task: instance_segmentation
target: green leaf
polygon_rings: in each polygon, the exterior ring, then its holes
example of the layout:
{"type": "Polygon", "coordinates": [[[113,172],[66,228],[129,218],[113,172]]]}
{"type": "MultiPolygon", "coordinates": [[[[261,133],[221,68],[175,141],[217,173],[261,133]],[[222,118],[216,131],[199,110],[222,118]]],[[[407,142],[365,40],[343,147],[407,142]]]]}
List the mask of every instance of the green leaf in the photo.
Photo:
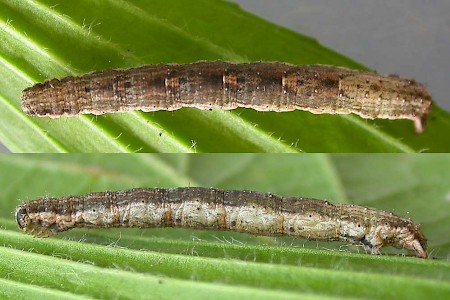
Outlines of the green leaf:
{"type": "Polygon", "coordinates": [[[31,118],[24,115],[20,108],[20,96],[23,89],[46,79],[110,68],[123,68],[152,63],[186,63],[201,60],[224,60],[237,62],[260,61],[282,61],[297,64],[327,64],[358,68],[362,66],[322,46],[312,39],[272,24],[243,11],[237,5],[221,1],[192,0],[112,1],[65,1],[56,5],[54,1],[44,0],[37,2],[2,0],[0,11],[0,77],[0,139],[11,151],[26,152],[248,152],[414,152],[422,151],[447,152],[450,148],[450,115],[434,104],[425,134],[414,135],[412,122],[405,120],[365,120],[356,116],[318,115],[300,111],[286,113],[262,112],[246,109],[206,112],[193,109],[182,109],[175,112],[133,113],[113,114],[97,117],[89,115],[61,119],[31,118]]]}
{"type": "Polygon", "coordinates": [[[0,177],[1,200],[0,205],[0,276],[0,295],[30,295],[36,291],[40,294],[56,297],[123,298],[177,298],[196,299],[213,295],[217,298],[296,298],[300,296],[336,298],[448,298],[450,294],[450,264],[448,260],[450,252],[450,205],[448,188],[450,159],[448,155],[289,155],[266,154],[128,155],[92,155],[0,155],[0,168],[5,176],[0,177]],[[187,186],[213,186],[226,189],[249,189],[289,196],[304,196],[373,207],[409,217],[421,224],[428,242],[431,259],[426,260],[399,255],[401,250],[383,249],[384,256],[366,255],[361,248],[336,242],[312,242],[284,237],[258,237],[239,233],[166,228],[158,229],[75,229],[48,239],[39,239],[20,233],[12,213],[19,203],[45,195],[58,196],[91,192],[155,186],[164,187],[187,186]]]}

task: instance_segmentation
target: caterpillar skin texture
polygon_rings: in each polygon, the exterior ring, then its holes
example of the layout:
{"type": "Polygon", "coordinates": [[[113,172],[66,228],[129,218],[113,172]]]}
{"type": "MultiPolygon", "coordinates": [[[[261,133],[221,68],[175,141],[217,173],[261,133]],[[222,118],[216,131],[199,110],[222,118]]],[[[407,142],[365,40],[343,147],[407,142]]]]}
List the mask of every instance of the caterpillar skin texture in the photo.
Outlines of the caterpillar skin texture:
{"type": "Polygon", "coordinates": [[[49,80],[24,90],[22,96],[22,109],[27,115],[56,118],[88,113],[96,115],[136,110],[148,111],[175,110],[185,107],[194,107],[200,109],[218,108],[228,110],[240,107],[251,108],[260,111],[273,111],[282,112],[296,110],[302,110],[317,114],[348,114],[353,113],[368,119],[408,119],[413,120],[417,134],[423,132],[425,122],[431,106],[431,96],[424,86],[410,79],[405,79],[394,76],[382,76],[374,73],[324,65],[306,65],[296,66],[284,63],[272,62],[261,62],[238,64],[219,61],[203,61],[189,64],[167,64],[149,65],[129,69],[97,71],[80,76],[49,80]]]}
{"type": "Polygon", "coordinates": [[[122,227],[182,227],[187,228],[236,231],[258,235],[279,236],[283,235],[314,240],[334,241],[339,240],[362,245],[368,253],[379,254],[382,246],[391,246],[412,251],[418,258],[427,258],[427,242],[418,225],[414,225],[411,220],[397,216],[391,213],[361,206],[345,204],[333,204],[327,201],[293,197],[285,197],[251,191],[223,190],[212,188],[192,187],[188,188],[142,188],[112,192],[100,192],[77,196],[68,196],[60,198],[42,198],[17,206],[16,217],[20,228],[25,232],[38,237],[47,237],[76,227],[99,228],[122,227]]]}

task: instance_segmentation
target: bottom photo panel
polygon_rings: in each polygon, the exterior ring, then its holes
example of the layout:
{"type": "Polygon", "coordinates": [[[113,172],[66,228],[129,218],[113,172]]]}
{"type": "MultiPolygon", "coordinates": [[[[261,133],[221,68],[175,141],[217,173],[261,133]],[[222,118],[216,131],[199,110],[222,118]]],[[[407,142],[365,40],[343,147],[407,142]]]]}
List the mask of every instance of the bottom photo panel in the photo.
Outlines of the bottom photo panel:
{"type": "Polygon", "coordinates": [[[0,298],[36,298],[143,299],[226,299],[241,297],[248,299],[346,298],[450,298],[450,155],[443,154],[92,154],[0,154],[0,298]]]}

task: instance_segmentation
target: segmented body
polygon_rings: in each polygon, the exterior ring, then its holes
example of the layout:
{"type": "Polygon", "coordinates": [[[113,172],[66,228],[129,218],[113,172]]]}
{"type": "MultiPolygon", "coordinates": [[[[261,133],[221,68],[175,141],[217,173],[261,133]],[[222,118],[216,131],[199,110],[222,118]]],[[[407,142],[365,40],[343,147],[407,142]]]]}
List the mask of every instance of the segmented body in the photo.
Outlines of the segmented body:
{"type": "Polygon", "coordinates": [[[24,90],[22,97],[22,109],[26,114],[53,118],[87,113],[98,114],[138,110],[147,111],[174,110],[184,107],[193,107],[201,109],[219,108],[227,110],[242,107],[250,108],[260,111],[282,111],[303,110],[318,114],[348,114],[353,113],[368,119],[409,119],[414,121],[416,132],[422,132],[431,103],[431,97],[425,87],[413,80],[400,78],[396,76],[382,76],[374,73],[321,65],[310,65],[296,66],[284,63],[259,62],[243,64],[236,64],[218,61],[209,62],[205,61],[188,64],[169,64],[149,65],[130,69],[97,71],[77,77],[68,77],[60,79],[53,79],[24,90]]]}
{"type": "Polygon", "coordinates": [[[327,201],[292,197],[285,197],[252,191],[226,190],[193,187],[189,188],[143,188],[112,192],[103,192],[57,198],[44,197],[18,206],[16,212],[17,221],[22,230],[39,237],[45,237],[77,227],[99,228],[120,227],[177,227],[218,230],[228,230],[259,235],[285,235],[294,237],[328,241],[339,240],[362,244],[369,253],[378,254],[382,247],[388,245],[413,251],[417,257],[426,258],[426,240],[419,227],[410,220],[379,210],[348,204],[333,204],[327,201]]]}

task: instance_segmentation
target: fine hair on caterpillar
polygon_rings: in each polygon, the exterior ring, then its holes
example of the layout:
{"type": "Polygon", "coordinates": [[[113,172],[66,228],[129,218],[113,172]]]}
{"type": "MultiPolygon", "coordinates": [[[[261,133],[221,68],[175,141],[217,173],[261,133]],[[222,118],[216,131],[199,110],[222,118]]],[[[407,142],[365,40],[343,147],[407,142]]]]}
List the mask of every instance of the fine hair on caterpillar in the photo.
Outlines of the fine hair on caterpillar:
{"type": "Polygon", "coordinates": [[[185,107],[192,107],[205,110],[216,108],[227,110],[243,107],[263,111],[283,112],[297,110],[308,111],[315,114],[356,114],[367,119],[408,119],[413,121],[417,133],[422,133],[431,105],[431,97],[425,86],[411,79],[407,79],[396,76],[383,76],[375,73],[325,65],[301,65],[297,66],[278,62],[260,62],[237,64],[220,61],[201,61],[188,64],[165,64],[149,65],[128,69],[113,69],[93,72],[76,77],[71,76],[60,79],[52,79],[25,89],[22,95],[22,110],[28,115],[54,118],[73,116],[79,114],[100,114],[140,110],[144,111],[175,110],[185,107]]]}
{"type": "Polygon", "coordinates": [[[419,226],[408,219],[380,210],[349,204],[334,204],[327,201],[296,197],[287,197],[245,190],[223,190],[212,188],[190,187],[178,188],[140,188],[118,191],[97,192],[79,196],[67,196],[59,198],[43,197],[16,207],[16,217],[19,227],[25,232],[38,237],[47,237],[76,227],[97,228],[124,227],[178,227],[211,230],[227,230],[257,235],[278,236],[288,236],[325,241],[344,241],[364,246],[367,253],[380,254],[380,249],[385,246],[390,246],[411,251],[419,258],[427,258],[427,242],[419,226]]]}

